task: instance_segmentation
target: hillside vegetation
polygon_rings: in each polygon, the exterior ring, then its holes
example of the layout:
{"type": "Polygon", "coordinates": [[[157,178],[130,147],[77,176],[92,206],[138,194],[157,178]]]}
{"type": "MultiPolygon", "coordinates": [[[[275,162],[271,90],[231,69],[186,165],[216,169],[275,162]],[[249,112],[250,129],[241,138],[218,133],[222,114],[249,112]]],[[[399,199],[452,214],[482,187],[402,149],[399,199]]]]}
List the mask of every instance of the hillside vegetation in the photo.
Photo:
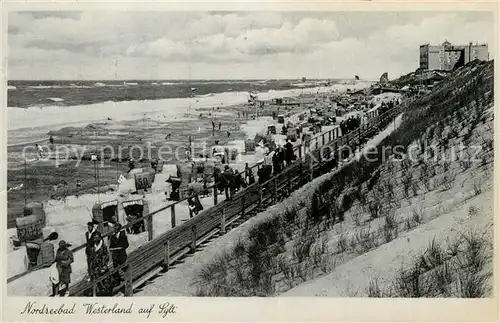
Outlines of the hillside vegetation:
{"type": "MultiPolygon", "coordinates": [[[[199,296],[269,296],[281,294],[303,283],[332,272],[338,267],[403,237],[405,233],[422,227],[471,199],[492,190],[493,156],[493,62],[472,62],[452,73],[429,94],[415,101],[403,116],[402,124],[373,149],[371,154],[320,177],[305,186],[282,203],[267,210],[245,225],[238,229],[238,241],[219,251],[216,257],[199,270],[193,283],[199,296]]],[[[426,235],[419,237],[429,245],[408,267],[401,265],[400,276],[382,288],[375,277],[364,294],[370,296],[418,297],[444,295],[475,297],[488,295],[491,270],[492,232],[491,225],[488,232],[469,231],[460,233],[460,237],[445,244],[433,238],[428,243],[426,235]]],[[[491,210],[471,206],[468,211],[470,217],[491,217],[491,210]]],[[[219,239],[235,238],[229,234],[219,239]]],[[[452,224],[444,221],[443,226],[452,224]]]]}

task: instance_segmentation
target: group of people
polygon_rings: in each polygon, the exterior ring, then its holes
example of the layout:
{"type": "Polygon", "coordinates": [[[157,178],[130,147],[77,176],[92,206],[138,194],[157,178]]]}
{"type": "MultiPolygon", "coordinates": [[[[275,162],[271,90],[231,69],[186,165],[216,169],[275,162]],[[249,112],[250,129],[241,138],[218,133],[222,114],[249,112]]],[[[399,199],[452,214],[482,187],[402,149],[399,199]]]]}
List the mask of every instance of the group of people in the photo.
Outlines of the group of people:
{"type": "MultiPolygon", "coordinates": [[[[211,121],[212,125],[212,136],[216,136],[215,135],[216,124],[214,120],[211,121]]],[[[222,127],[222,123],[220,122],[218,122],[218,130],[220,131],[222,127]]]]}
{"type": "Polygon", "coordinates": [[[382,103],[379,110],[379,114],[382,114],[394,108],[394,106],[396,103],[392,100],[391,99],[388,103],[384,102],[382,102],[382,103]]]}
{"type": "Polygon", "coordinates": [[[231,169],[230,165],[226,165],[222,173],[217,167],[215,170],[215,181],[218,189],[220,193],[224,192],[227,200],[229,199],[242,188],[245,188],[249,185],[253,184],[255,181],[252,174],[251,178],[248,179],[248,184],[240,173],[236,170],[231,169]]]}
{"type": "MultiPolygon", "coordinates": [[[[128,239],[126,233],[119,222],[107,223],[112,229],[112,233],[108,238],[108,247],[104,242],[101,232],[98,231],[99,222],[95,220],[87,223],[88,230],[85,234],[86,242],[86,252],[89,280],[95,280],[112,270],[109,266],[110,256],[114,268],[124,265],[127,259],[127,254],[126,250],[129,246],[128,239]]],[[[123,275],[124,269],[118,271],[113,275],[101,281],[97,284],[97,296],[111,296],[114,287],[123,281],[123,275]]]]}
{"type": "MultiPolygon", "coordinates": [[[[225,193],[226,199],[229,199],[242,188],[255,184],[256,180],[252,170],[248,166],[244,172],[240,173],[236,170],[231,169],[230,165],[226,165],[223,171],[215,167],[214,179],[219,193],[225,193]]],[[[293,163],[296,158],[293,149],[293,144],[288,140],[284,147],[279,146],[270,153],[269,150],[265,153],[264,161],[257,173],[259,183],[262,183],[270,179],[272,175],[278,175],[284,168],[293,163]]]]}
{"type": "MultiPolygon", "coordinates": [[[[87,257],[88,281],[94,281],[111,270],[109,263],[111,258],[114,269],[126,263],[127,259],[127,253],[126,251],[129,246],[127,235],[119,222],[109,223],[112,228],[113,232],[108,238],[108,247],[106,244],[101,233],[98,229],[99,222],[95,220],[87,223],[88,230],[85,234],[86,244],[85,252],[87,257]]],[[[52,296],[69,296],[69,286],[71,282],[72,264],[74,261],[73,252],[68,248],[72,245],[61,239],[56,255],[54,264],[50,267],[50,280],[52,284],[52,296]]],[[[97,284],[96,296],[112,296],[113,288],[118,285],[123,281],[124,267],[113,275],[104,279],[97,284]]]]}
{"type": "Polygon", "coordinates": [[[279,174],[282,170],[293,162],[296,158],[293,151],[293,144],[288,140],[284,147],[279,146],[276,148],[272,157],[273,171],[274,175],[279,174]]]}
{"type": "Polygon", "coordinates": [[[350,132],[356,129],[360,126],[361,122],[361,118],[359,116],[355,117],[350,116],[347,120],[340,121],[339,127],[341,128],[342,135],[348,134],[350,132]]]}

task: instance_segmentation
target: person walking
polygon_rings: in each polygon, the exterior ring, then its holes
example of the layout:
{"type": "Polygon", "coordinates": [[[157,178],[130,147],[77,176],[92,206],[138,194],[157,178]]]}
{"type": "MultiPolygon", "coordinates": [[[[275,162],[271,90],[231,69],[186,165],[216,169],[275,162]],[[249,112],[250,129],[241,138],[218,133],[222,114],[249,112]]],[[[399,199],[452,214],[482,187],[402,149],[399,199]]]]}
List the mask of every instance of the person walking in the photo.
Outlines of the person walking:
{"type": "Polygon", "coordinates": [[[96,234],[99,222],[95,220],[93,220],[87,223],[87,232],[85,232],[86,245],[85,250],[87,261],[87,265],[89,276],[90,274],[90,265],[91,257],[90,255],[93,244],[94,239],[94,235],[96,234]]]}
{"type": "Polygon", "coordinates": [[[248,185],[249,186],[255,183],[255,178],[252,169],[248,168],[246,170],[246,177],[245,175],[248,185]]]}
{"type": "Polygon", "coordinates": [[[224,188],[226,199],[228,199],[229,200],[231,196],[230,195],[229,191],[233,180],[233,172],[229,166],[227,165],[226,164],[225,169],[222,175],[224,184],[224,188]]]}
{"type": "Polygon", "coordinates": [[[289,166],[292,162],[294,159],[293,145],[289,139],[285,145],[285,157],[287,166],[289,166]]]}
{"type": "Polygon", "coordinates": [[[231,179],[230,188],[230,195],[232,196],[237,192],[238,192],[240,188],[240,184],[238,175],[238,171],[235,169],[233,172],[232,181],[231,179]]]}
{"type": "Polygon", "coordinates": [[[71,276],[72,270],[71,265],[74,261],[73,253],[67,248],[72,245],[66,243],[63,239],[59,243],[59,247],[56,253],[55,263],[56,262],[57,269],[59,273],[59,282],[57,287],[60,296],[65,296],[69,295],[69,285],[71,281],[71,276]]]}
{"type": "MultiPolygon", "coordinates": [[[[91,251],[91,261],[90,272],[92,280],[96,280],[101,276],[109,272],[108,264],[110,259],[108,249],[104,243],[102,236],[100,232],[96,231],[96,233],[93,237],[93,245],[91,251]]],[[[112,296],[113,282],[113,277],[109,277],[97,283],[97,289],[96,296],[112,296]]]]}
{"type": "MultiPolygon", "coordinates": [[[[109,245],[109,249],[111,253],[113,265],[115,268],[120,266],[126,262],[127,258],[127,254],[126,250],[129,246],[128,238],[125,231],[121,230],[122,228],[122,224],[118,222],[113,225],[114,232],[110,237],[109,245]]],[[[120,274],[120,272],[116,272],[114,276],[117,281],[122,281],[124,280],[120,274]]],[[[122,271],[126,271],[125,267],[122,271]]]]}

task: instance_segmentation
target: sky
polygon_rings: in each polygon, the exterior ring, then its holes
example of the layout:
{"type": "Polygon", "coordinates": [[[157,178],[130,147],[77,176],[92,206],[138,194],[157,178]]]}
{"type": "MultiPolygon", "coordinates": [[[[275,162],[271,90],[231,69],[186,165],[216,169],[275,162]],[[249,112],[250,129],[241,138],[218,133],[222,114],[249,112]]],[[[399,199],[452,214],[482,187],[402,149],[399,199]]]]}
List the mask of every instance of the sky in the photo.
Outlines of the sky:
{"type": "Polygon", "coordinates": [[[427,43],[439,44],[446,40],[454,43],[489,42],[490,57],[494,57],[494,16],[488,12],[250,12],[140,12],[94,11],[18,12],[8,14],[8,80],[51,80],[168,79],[255,79],[342,78],[352,78],[357,74],[363,79],[377,79],[386,71],[391,79],[418,69],[419,45],[427,43]]]}

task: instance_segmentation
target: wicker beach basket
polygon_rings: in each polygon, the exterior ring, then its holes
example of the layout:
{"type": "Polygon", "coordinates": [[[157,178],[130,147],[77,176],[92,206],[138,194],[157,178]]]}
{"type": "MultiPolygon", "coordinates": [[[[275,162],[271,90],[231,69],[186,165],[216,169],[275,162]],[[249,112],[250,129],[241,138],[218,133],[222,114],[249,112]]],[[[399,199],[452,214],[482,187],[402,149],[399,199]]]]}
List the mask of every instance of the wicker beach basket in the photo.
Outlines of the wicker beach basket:
{"type": "Polygon", "coordinates": [[[46,225],[46,214],[43,208],[43,204],[38,202],[30,202],[24,207],[23,212],[24,216],[36,215],[40,215],[39,216],[42,221],[42,224],[44,228],[46,225]]]}
{"type": "Polygon", "coordinates": [[[28,216],[16,218],[16,224],[17,234],[19,241],[24,242],[38,239],[43,238],[43,229],[45,221],[45,218],[38,214],[33,214],[28,216]]]}
{"type": "Polygon", "coordinates": [[[245,143],[245,151],[246,153],[255,152],[256,148],[256,144],[254,140],[246,140],[245,143]]]}

